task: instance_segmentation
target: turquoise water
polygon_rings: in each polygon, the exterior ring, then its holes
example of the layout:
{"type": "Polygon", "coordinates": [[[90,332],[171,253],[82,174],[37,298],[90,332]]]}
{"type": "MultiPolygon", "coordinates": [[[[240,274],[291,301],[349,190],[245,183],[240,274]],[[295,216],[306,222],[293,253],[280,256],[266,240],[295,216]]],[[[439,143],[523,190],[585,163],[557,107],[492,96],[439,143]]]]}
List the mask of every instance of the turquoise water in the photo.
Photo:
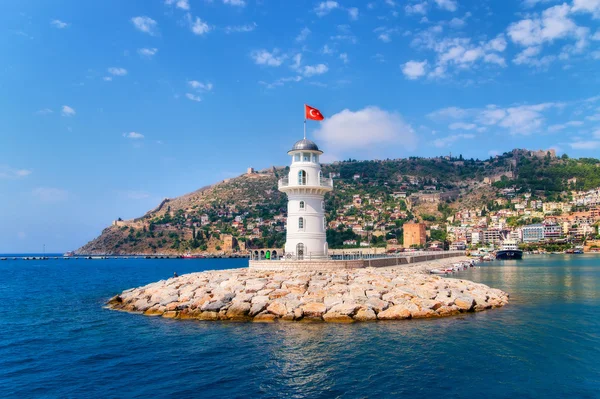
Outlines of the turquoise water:
{"type": "Polygon", "coordinates": [[[121,290],[187,272],[245,266],[246,259],[218,260],[96,260],[0,261],[0,397],[28,398],[135,397],[188,397],[211,398],[236,397],[351,398],[382,397],[457,398],[468,397],[501,398],[600,398],[600,257],[591,255],[554,256],[529,256],[522,261],[496,262],[460,273],[456,278],[466,278],[500,288],[511,294],[511,303],[503,309],[443,319],[369,323],[348,325],[289,323],[267,324],[181,321],[135,315],[102,309],[105,300],[121,290]]]}

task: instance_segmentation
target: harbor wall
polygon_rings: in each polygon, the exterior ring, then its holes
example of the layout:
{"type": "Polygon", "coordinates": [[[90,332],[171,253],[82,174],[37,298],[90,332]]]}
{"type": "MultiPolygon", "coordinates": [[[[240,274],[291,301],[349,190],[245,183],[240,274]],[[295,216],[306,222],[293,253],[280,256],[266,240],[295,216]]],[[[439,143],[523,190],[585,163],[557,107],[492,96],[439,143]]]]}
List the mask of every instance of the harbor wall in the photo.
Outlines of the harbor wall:
{"type": "Polygon", "coordinates": [[[397,266],[442,259],[465,256],[465,251],[451,251],[437,252],[422,254],[408,255],[346,260],[306,260],[302,261],[296,260],[249,260],[249,268],[255,270],[320,270],[343,269],[351,269],[371,267],[384,267],[397,266]]]}

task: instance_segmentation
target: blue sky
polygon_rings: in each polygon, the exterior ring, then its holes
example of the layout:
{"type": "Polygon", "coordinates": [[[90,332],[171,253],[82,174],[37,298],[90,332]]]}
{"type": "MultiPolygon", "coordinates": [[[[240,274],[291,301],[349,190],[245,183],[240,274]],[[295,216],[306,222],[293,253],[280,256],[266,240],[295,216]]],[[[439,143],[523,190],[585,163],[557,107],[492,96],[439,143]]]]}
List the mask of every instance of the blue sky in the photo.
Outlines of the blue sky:
{"type": "Polygon", "coordinates": [[[0,253],[49,250],[60,251],[77,248],[100,233],[113,219],[138,217],[165,197],[174,197],[239,174],[249,167],[261,168],[289,163],[285,151],[302,135],[303,103],[319,108],[327,120],[308,123],[308,135],[326,151],[326,160],[388,158],[452,154],[483,158],[515,148],[556,149],[573,157],[600,155],[600,0],[542,0],[484,1],[449,0],[297,1],[261,0],[71,0],[37,1],[22,0],[0,4],[0,87],[4,95],[0,97],[0,253]]]}

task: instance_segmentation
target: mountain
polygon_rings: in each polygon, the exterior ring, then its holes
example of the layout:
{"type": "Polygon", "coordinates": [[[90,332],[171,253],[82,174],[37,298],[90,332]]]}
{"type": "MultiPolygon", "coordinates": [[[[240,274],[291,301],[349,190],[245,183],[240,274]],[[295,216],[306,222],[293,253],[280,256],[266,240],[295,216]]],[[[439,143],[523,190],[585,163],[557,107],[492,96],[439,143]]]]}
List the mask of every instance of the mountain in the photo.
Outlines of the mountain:
{"type": "MultiPolygon", "coordinates": [[[[362,239],[367,236],[372,245],[385,245],[386,240],[394,238],[401,240],[401,229],[404,222],[416,219],[424,221],[429,225],[444,225],[457,210],[476,207],[490,210],[500,206],[496,200],[507,192],[530,192],[535,197],[555,201],[567,198],[569,189],[588,189],[600,186],[600,161],[591,158],[571,159],[564,155],[558,159],[553,151],[531,151],[518,149],[486,160],[465,159],[458,157],[412,158],[365,161],[350,160],[323,165],[323,173],[334,177],[335,190],[325,198],[328,224],[328,241],[331,248],[340,247],[345,240],[362,239]]],[[[249,173],[208,186],[177,198],[163,200],[156,208],[133,220],[116,220],[96,238],[77,250],[77,254],[147,254],[216,253],[243,250],[247,248],[282,247],[285,240],[285,219],[287,198],[277,190],[277,180],[288,173],[288,167],[273,167],[262,171],[249,173]]],[[[443,229],[436,229],[443,232],[431,237],[444,240],[443,229]]]]}

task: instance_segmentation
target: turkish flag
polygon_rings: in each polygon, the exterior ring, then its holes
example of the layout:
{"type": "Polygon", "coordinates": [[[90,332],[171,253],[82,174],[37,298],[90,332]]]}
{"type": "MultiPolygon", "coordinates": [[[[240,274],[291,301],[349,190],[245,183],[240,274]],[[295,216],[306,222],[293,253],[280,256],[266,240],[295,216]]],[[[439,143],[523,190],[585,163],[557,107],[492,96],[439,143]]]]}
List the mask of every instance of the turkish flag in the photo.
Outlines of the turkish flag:
{"type": "Polygon", "coordinates": [[[317,120],[319,121],[324,119],[324,117],[318,109],[312,107],[305,104],[305,117],[306,119],[317,120]]]}

